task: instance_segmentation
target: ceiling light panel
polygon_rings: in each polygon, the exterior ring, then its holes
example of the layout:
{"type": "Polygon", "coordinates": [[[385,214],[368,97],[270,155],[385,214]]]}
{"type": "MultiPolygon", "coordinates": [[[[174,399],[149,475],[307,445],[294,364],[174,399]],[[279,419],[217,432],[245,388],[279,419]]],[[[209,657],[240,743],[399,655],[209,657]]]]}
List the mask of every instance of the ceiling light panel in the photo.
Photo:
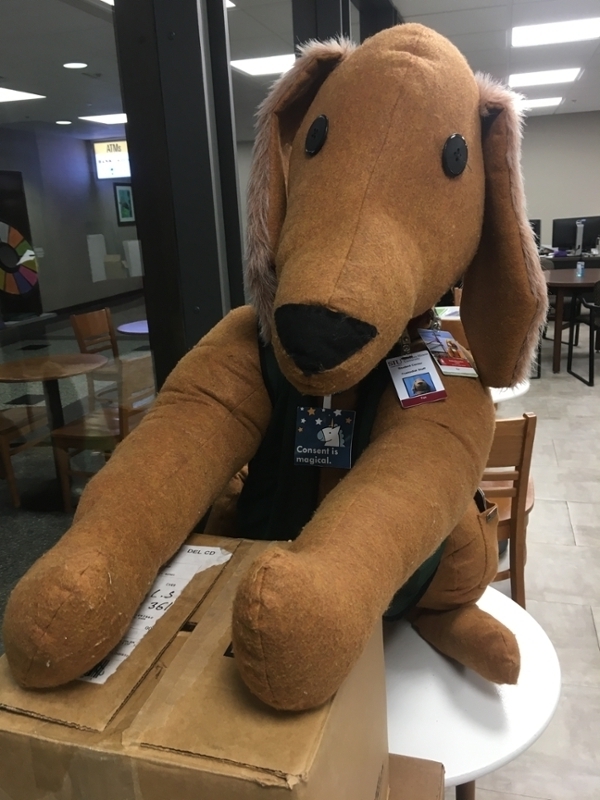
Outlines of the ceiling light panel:
{"type": "Polygon", "coordinates": [[[521,106],[526,110],[539,108],[554,107],[558,106],[562,101],[563,97],[551,97],[547,98],[529,99],[525,98],[521,106]]]}
{"type": "Polygon", "coordinates": [[[79,117],[79,119],[87,121],[110,125],[117,124],[125,124],[127,121],[127,116],[123,113],[119,113],[117,114],[86,116],[79,117]]]}
{"type": "Polygon", "coordinates": [[[63,64],[63,67],[67,69],[83,69],[87,67],[87,63],[81,62],[68,62],[63,64]]]}
{"type": "Polygon", "coordinates": [[[512,47],[523,47],[555,44],[590,40],[600,38],[600,17],[585,19],[516,27],[512,28],[512,47]]]}
{"type": "Polygon", "coordinates": [[[509,86],[514,87],[520,87],[566,83],[575,81],[581,72],[581,68],[568,68],[570,69],[547,70],[543,71],[513,74],[509,76],[509,86]]]}
{"type": "Polygon", "coordinates": [[[9,102],[34,99],[44,99],[46,96],[31,93],[3,88],[0,87],[0,102],[9,102]]]}
{"type": "Polygon", "coordinates": [[[231,61],[231,66],[245,73],[253,76],[281,74],[288,71],[293,65],[295,61],[294,53],[285,55],[258,58],[235,60],[231,61]]]}

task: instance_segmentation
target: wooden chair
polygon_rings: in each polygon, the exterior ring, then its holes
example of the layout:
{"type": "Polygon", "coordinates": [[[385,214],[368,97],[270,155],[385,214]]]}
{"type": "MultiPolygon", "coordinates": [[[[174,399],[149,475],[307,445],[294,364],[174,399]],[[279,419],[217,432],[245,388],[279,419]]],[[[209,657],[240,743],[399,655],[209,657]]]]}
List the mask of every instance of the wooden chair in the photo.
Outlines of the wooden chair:
{"type": "Polygon", "coordinates": [[[117,394],[116,386],[106,388],[99,391],[95,391],[95,381],[100,381],[106,383],[116,383],[119,377],[117,364],[119,357],[118,347],[115,330],[112,321],[110,309],[104,308],[99,310],[70,316],[70,320],[78,343],[79,348],[82,353],[98,353],[105,354],[110,351],[113,358],[104,366],[87,375],[89,404],[89,410],[93,411],[96,404],[96,399],[101,402],[115,402],[117,394]]]}
{"type": "Polygon", "coordinates": [[[6,479],[13,506],[16,508],[20,508],[20,499],[12,466],[12,456],[34,446],[47,437],[49,433],[46,429],[48,425],[46,407],[25,406],[20,408],[9,409],[0,411],[0,476],[6,479]],[[40,429],[45,429],[43,433],[40,434],[40,429]]]}
{"type": "Polygon", "coordinates": [[[529,514],[534,504],[534,486],[530,474],[530,469],[537,417],[531,413],[525,413],[522,418],[497,420],[493,444],[481,484],[486,497],[497,504],[499,513],[498,536],[499,543],[508,539],[509,567],[498,572],[494,581],[510,578],[511,598],[525,609],[525,595],[524,572],[526,557],[526,531],[529,514]]]}
{"type": "Polygon", "coordinates": [[[61,487],[65,511],[72,512],[70,477],[76,475],[89,476],[95,473],[71,468],[71,457],[86,450],[102,452],[108,458],[119,442],[123,440],[140,421],[149,408],[155,395],[155,385],[151,353],[117,362],[117,370],[118,402],[116,406],[108,406],[93,412],[58,429],[52,431],[51,436],[61,487]]]}

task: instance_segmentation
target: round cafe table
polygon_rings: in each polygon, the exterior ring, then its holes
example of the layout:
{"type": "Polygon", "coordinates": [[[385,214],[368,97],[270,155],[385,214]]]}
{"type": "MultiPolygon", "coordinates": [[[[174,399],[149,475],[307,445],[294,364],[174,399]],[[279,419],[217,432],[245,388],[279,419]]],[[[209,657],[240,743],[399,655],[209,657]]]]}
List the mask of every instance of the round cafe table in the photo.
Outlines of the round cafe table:
{"type": "Polygon", "coordinates": [[[564,299],[566,294],[575,297],[583,291],[592,288],[600,279],[600,268],[590,268],[586,267],[583,276],[577,277],[575,268],[567,269],[554,269],[545,271],[544,275],[548,288],[553,290],[556,297],[554,330],[553,357],[553,373],[559,373],[561,368],[561,345],[564,311],[564,299]]]}
{"type": "Polygon", "coordinates": [[[384,623],[389,751],[394,753],[441,762],[444,766],[446,787],[456,786],[457,800],[475,800],[475,780],[498,769],[515,758],[533,744],[550,722],[558,704],[561,682],[560,666],[554,647],[541,627],[523,608],[495,589],[488,587],[478,603],[480,607],[501,621],[516,635],[521,653],[521,673],[515,686],[493,684],[441,654],[423,640],[406,621],[384,623]]]}
{"type": "Polygon", "coordinates": [[[492,388],[490,389],[492,400],[496,406],[500,403],[505,401],[514,399],[526,394],[529,390],[531,385],[529,380],[526,379],[512,387],[500,388],[492,388]]]}
{"type": "Polygon", "coordinates": [[[117,326],[117,330],[122,333],[136,335],[148,335],[149,331],[147,319],[135,321],[117,326]]]}
{"type": "Polygon", "coordinates": [[[59,380],[90,372],[106,364],[109,359],[99,354],[76,353],[51,355],[21,359],[0,364],[0,382],[31,382],[38,381],[42,382],[48,413],[49,423],[51,430],[65,426],[58,382],[59,380]]]}

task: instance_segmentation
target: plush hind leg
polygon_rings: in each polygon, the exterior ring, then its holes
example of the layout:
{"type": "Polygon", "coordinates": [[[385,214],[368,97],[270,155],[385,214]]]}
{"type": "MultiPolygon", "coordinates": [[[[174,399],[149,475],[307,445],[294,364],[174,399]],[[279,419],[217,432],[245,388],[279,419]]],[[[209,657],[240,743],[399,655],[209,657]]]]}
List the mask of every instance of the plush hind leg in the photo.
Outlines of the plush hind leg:
{"type": "Polygon", "coordinates": [[[474,502],[448,540],[441,563],[427,591],[410,616],[412,624],[422,637],[440,651],[493,682],[513,684],[517,681],[520,668],[520,655],[515,635],[500,622],[474,605],[497,572],[497,551],[496,516],[488,512],[478,513],[474,502]]]}

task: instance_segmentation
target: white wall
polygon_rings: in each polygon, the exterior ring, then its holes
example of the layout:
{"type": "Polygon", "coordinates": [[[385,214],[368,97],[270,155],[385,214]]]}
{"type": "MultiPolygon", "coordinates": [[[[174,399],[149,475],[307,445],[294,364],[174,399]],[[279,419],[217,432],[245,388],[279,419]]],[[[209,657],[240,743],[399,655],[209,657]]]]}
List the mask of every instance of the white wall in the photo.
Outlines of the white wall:
{"type": "Polygon", "coordinates": [[[600,111],[557,115],[528,117],[523,142],[523,167],[529,219],[542,219],[542,242],[550,244],[552,235],[552,222],[554,218],[600,215],[600,111]]]}
{"type": "Polygon", "coordinates": [[[45,250],[39,264],[39,279],[43,310],[47,312],[96,300],[141,288],[143,282],[138,277],[92,283],[87,246],[87,234],[104,233],[108,253],[117,253],[124,257],[121,240],[137,238],[136,227],[117,227],[115,204],[112,191],[113,181],[98,182],[93,172],[88,142],[67,136],[33,133],[0,128],[0,169],[20,171],[23,175],[33,246],[45,250]]]}
{"type": "Polygon", "coordinates": [[[242,229],[245,238],[246,228],[247,206],[247,187],[251,163],[253,142],[244,141],[242,142],[237,142],[237,158],[238,178],[240,197],[240,210],[242,229]]]}

